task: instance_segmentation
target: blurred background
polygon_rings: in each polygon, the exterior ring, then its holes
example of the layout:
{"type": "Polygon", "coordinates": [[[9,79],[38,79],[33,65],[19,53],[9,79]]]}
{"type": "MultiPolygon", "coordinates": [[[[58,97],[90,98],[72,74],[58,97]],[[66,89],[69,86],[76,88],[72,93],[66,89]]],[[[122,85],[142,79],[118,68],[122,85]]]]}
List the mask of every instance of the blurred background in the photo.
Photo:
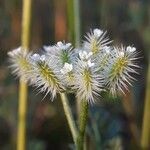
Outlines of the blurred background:
{"type": "MultiPolygon", "coordinates": [[[[103,95],[101,103],[90,107],[89,120],[87,130],[87,137],[88,149],[93,150],[129,150],[140,149],[140,144],[143,118],[145,95],[147,80],[148,75],[147,74],[148,63],[150,44],[150,0],[83,0],[80,3],[80,14],[81,40],[83,40],[85,33],[90,31],[91,28],[99,28],[107,31],[110,38],[114,40],[114,44],[118,44],[122,43],[127,46],[131,45],[135,46],[140,53],[139,65],[141,66],[139,73],[136,77],[137,80],[129,90],[125,96],[114,98],[107,94],[103,95]]],[[[18,80],[11,73],[8,67],[8,61],[7,52],[21,45],[21,39],[22,0],[1,0],[0,3],[0,150],[15,150],[16,146],[18,101],[18,80]]],[[[59,97],[52,103],[48,95],[43,101],[44,94],[38,94],[31,86],[29,88],[27,118],[27,150],[64,150],[71,149],[73,142],[59,97]]],[[[30,50],[35,51],[42,50],[43,45],[52,45],[58,41],[63,40],[74,43],[74,33],[70,31],[74,28],[70,26],[69,21],[72,15],[69,12],[67,0],[33,0],[32,11],[31,38],[30,50]]],[[[70,94],[69,98],[74,111],[74,96],[70,94]]]]}

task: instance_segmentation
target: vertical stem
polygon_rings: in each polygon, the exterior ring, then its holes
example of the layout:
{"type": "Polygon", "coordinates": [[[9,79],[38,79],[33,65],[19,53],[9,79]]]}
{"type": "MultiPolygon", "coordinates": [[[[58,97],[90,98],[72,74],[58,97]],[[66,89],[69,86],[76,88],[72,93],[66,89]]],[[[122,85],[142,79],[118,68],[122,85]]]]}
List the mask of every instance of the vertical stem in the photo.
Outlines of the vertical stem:
{"type": "Polygon", "coordinates": [[[146,150],[146,149],[148,150],[150,147],[150,61],[149,64],[147,76],[147,86],[146,91],[145,106],[144,110],[143,125],[142,129],[141,142],[141,147],[146,150]]]}
{"type": "Polygon", "coordinates": [[[80,46],[80,33],[81,35],[80,30],[80,23],[81,25],[80,20],[80,6],[79,8],[80,4],[79,6],[79,0],[74,0],[74,25],[75,39],[75,46],[78,47],[80,46]]]}
{"type": "Polygon", "coordinates": [[[74,28],[74,24],[75,26],[74,21],[74,13],[73,0],[67,0],[67,13],[68,27],[68,32],[69,30],[68,34],[70,34],[68,36],[72,43],[74,44],[75,43],[74,38],[75,40],[74,34],[75,36],[74,28]]]}
{"type": "MultiPolygon", "coordinates": [[[[80,47],[80,42],[81,30],[80,23],[81,25],[80,18],[80,9],[79,0],[73,0],[74,4],[73,2],[74,6],[73,4],[74,12],[74,37],[75,35],[74,39],[75,45],[77,48],[80,47]]],[[[80,110],[80,101],[78,98],[76,102],[77,112],[77,116],[79,116],[80,110]]]]}
{"type": "MultiPolygon", "coordinates": [[[[19,96],[19,102],[18,119],[18,125],[17,146],[17,150],[26,150],[26,146],[25,148],[26,142],[26,116],[27,98],[27,86],[25,82],[24,83],[22,79],[20,79],[19,96]]],[[[31,0],[23,0],[23,7],[22,24],[22,35],[21,40],[22,44],[22,48],[26,50],[26,52],[29,47],[30,36],[30,26],[31,8],[31,0]]]]}
{"type": "Polygon", "coordinates": [[[31,17],[31,4],[32,0],[23,0],[23,7],[22,22],[22,34],[21,38],[22,46],[23,48],[27,49],[29,48],[30,36],[30,31],[31,17]]]}
{"type": "Polygon", "coordinates": [[[73,118],[73,117],[69,104],[66,94],[62,93],[60,93],[60,95],[63,106],[66,117],[71,131],[74,142],[76,145],[76,140],[78,132],[76,127],[75,122],[73,118]]]}
{"type": "Polygon", "coordinates": [[[69,38],[72,40],[70,41],[76,45],[76,47],[79,47],[80,43],[80,23],[81,25],[80,20],[80,9],[79,0],[67,0],[67,14],[68,22],[69,34],[69,38]]]}
{"type": "MultiPolygon", "coordinates": [[[[79,0],[67,0],[67,12],[68,22],[69,34],[69,38],[70,38],[72,43],[75,44],[76,47],[79,47],[80,45],[80,33],[81,35],[80,31],[81,27],[80,29],[80,9],[79,0]]],[[[80,100],[77,100],[76,104],[77,110],[77,114],[79,114],[80,108],[80,103],[79,105],[80,100]]]]}
{"type": "Polygon", "coordinates": [[[88,118],[88,102],[86,100],[82,100],[81,103],[82,103],[81,106],[81,110],[79,118],[79,133],[77,139],[77,150],[83,150],[84,148],[84,141],[86,126],[88,118]]]}

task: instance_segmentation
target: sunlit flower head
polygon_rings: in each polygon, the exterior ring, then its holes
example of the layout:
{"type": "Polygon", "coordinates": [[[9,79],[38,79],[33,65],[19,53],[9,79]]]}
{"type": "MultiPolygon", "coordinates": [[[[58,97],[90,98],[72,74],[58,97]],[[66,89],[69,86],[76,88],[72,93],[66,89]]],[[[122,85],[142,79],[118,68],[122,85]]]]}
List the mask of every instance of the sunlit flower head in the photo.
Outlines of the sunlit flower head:
{"type": "Polygon", "coordinates": [[[73,89],[74,88],[77,91],[76,94],[77,97],[82,100],[86,100],[90,103],[94,103],[97,99],[99,97],[100,93],[103,89],[103,80],[101,75],[97,72],[97,68],[94,67],[94,64],[91,65],[91,62],[86,62],[86,65],[84,61],[80,60],[79,59],[76,63],[74,75],[75,80],[73,89]]]}
{"type": "Polygon", "coordinates": [[[25,80],[30,81],[29,83],[37,88],[41,92],[45,92],[46,94],[50,93],[53,100],[57,93],[66,92],[74,92],[79,99],[88,101],[90,103],[94,103],[101,95],[101,91],[107,91],[113,95],[115,95],[121,92],[125,94],[125,91],[134,79],[133,74],[136,74],[138,66],[137,64],[138,54],[136,48],[132,46],[127,46],[115,47],[110,44],[111,42],[104,31],[96,28],[86,35],[86,39],[83,43],[81,47],[73,48],[72,44],[59,41],[54,45],[48,46],[44,46],[42,54],[32,52],[28,53],[20,47],[12,51],[8,52],[9,57],[12,69],[15,74],[20,77],[24,77],[25,80]]]}
{"type": "Polygon", "coordinates": [[[32,81],[32,85],[36,86],[39,90],[41,92],[46,92],[46,94],[50,93],[52,96],[52,101],[58,92],[62,92],[65,89],[61,82],[60,78],[60,74],[56,67],[53,64],[53,60],[49,60],[48,56],[44,55],[35,54],[31,56],[31,59],[36,60],[33,62],[34,67],[32,72],[34,72],[31,76],[30,75],[31,79],[36,77],[36,81],[35,79],[33,83],[32,81]]]}
{"type": "Polygon", "coordinates": [[[128,89],[128,85],[132,85],[131,84],[134,79],[135,78],[131,75],[134,73],[137,74],[136,69],[139,68],[137,64],[136,63],[137,58],[137,54],[135,50],[137,49],[130,47],[128,47],[126,48],[122,46],[123,47],[114,47],[114,49],[112,52],[111,60],[110,58],[107,65],[107,69],[105,70],[107,73],[107,77],[106,79],[107,85],[111,93],[114,95],[120,91],[123,93],[126,93],[124,92],[125,88],[126,90],[128,89]]]}
{"type": "Polygon", "coordinates": [[[63,67],[65,63],[71,63],[75,57],[72,48],[73,50],[71,43],[65,43],[60,41],[58,42],[57,43],[57,44],[53,46],[44,46],[45,52],[46,50],[47,55],[49,55],[50,59],[54,59],[56,62],[58,66],[60,66],[61,69],[63,67]]]}
{"type": "Polygon", "coordinates": [[[100,52],[103,48],[111,43],[111,42],[107,36],[106,38],[106,32],[103,31],[99,29],[94,29],[93,31],[92,29],[90,33],[87,33],[86,37],[85,35],[86,40],[84,41],[83,46],[85,50],[90,51],[94,54],[96,54],[100,52]]]}
{"type": "Polygon", "coordinates": [[[28,72],[32,70],[32,66],[30,60],[30,56],[31,54],[26,52],[25,50],[20,47],[18,48],[8,52],[9,58],[10,63],[11,63],[10,67],[12,71],[12,73],[18,76],[19,77],[24,77],[24,80],[28,80],[28,72]]]}

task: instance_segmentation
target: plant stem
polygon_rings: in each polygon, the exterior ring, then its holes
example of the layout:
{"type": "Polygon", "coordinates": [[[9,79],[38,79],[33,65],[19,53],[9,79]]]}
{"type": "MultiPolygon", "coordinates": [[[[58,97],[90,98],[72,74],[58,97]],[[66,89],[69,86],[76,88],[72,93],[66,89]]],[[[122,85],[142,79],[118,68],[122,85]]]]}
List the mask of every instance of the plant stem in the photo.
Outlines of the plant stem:
{"type": "Polygon", "coordinates": [[[69,104],[66,94],[62,93],[60,93],[61,100],[63,105],[64,110],[68,123],[72,134],[73,140],[76,146],[76,141],[78,132],[77,128],[75,124],[75,122],[73,118],[73,117],[69,104]]]}
{"type": "Polygon", "coordinates": [[[77,139],[77,150],[83,150],[84,148],[84,144],[85,134],[86,126],[88,118],[88,102],[86,100],[82,100],[81,103],[82,103],[81,106],[81,110],[79,118],[79,133],[77,139]]]}
{"type": "MultiPolygon", "coordinates": [[[[74,15],[74,37],[75,35],[74,40],[75,45],[78,49],[80,46],[80,40],[81,28],[80,23],[81,25],[80,18],[80,5],[79,0],[73,0],[74,15]]],[[[79,119],[80,107],[80,99],[77,99],[76,101],[77,115],[79,119]]]]}
{"type": "MultiPolygon", "coordinates": [[[[20,79],[19,94],[19,102],[18,119],[18,125],[17,146],[17,150],[24,150],[26,149],[25,144],[26,146],[26,119],[27,95],[27,86],[25,82],[24,83],[22,79],[20,79]]],[[[22,43],[22,48],[26,50],[26,52],[29,47],[30,36],[30,32],[31,8],[31,0],[23,0],[23,7],[22,24],[22,35],[21,39],[22,43]]]]}
{"type": "Polygon", "coordinates": [[[149,64],[147,76],[147,85],[146,92],[145,105],[144,110],[143,125],[142,129],[141,142],[141,148],[145,149],[144,150],[148,149],[147,150],[150,148],[150,62],[149,60],[149,64]]]}
{"type": "MultiPolygon", "coordinates": [[[[68,36],[71,41],[76,47],[80,47],[80,33],[81,35],[80,31],[81,32],[80,28],[81,30],[80,23],[81,25],[80,20],[80,1],[78,0],[66,0],[67,4],[67,14],[69,33],[68,31],[68,36]]],[[[79,102],[81,101],[79,100],[76,101],[77,112],[77,116],[79,116],[80,106],[79,102]]]]}
{"type": "Polygon", "coordinates": [[[79,8],[80,4],[79,6],[79,0],[74,0],[74,25],[75,39],[75,46],[78,47],[80,46],[80,23],[81,25],[80,20],[80,6],[79,8]]]}
{"type": "Polygon", "coordinates": [[[72,43],[75,44],[75,36],[74,25],[75,27],[74,18],[74,9],[73,0],[69,0],[65,1],[67,2],[67,18],[68,22],[67,20],[68,26],[68,30],[69,32],[68,31],[68,36],[72,43]]]}

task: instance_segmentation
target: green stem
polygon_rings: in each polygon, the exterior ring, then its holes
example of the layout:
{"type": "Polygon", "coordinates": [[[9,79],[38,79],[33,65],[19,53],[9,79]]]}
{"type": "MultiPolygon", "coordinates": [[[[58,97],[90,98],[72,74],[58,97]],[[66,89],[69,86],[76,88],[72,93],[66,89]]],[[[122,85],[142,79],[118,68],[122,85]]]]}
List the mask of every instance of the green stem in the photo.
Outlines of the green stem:
{"type": "Polygon", "coordinates": [[[79,133],[77,139],[77,150],[83,150],[84,148],[84,144],[85,134],[86,126],[88,118],[88,102],[86,100],[82,100],[81,103],[82,103],[81,106],[81,110],[79,118],[79,133]]]}
{"type": "MultiPolygon", "coordinates": [[[[74,40],[75,46],[79,48],[80,46],[80,38],[81,30],[80,23],[81,25],[80,18],[80,4],[79,0],[73,0],[74,15],[74,35],[75,37],[74,38],[75,42],[74,40]]],[[[79,118],[80,108],[80,99],[77,98],[76,101],[77,99],[76,104],[77,111],[77,115],[79,118]]]]}
{"type": "Polygon", "coordinates": [[[72,43],[75,44],[74,38],[75,40],[74,34],[75,36],[74,28],[74,24],[75,26],[74,21],[74,9],[73,0],[68,0],[66,1],[67,3],[67,18],[68,22],[67,20],[68,24],[68,29],[69,33],[68,31],[68,36],[72,43]]]}
{"type": "Polygon", "coordinates": [[[80,4],[79,6],[79,0],[74,0],[74,25],[75,39],[75,43],[76,47],[79,47],[80,45],[80,23],[81,25],[80,20],[80,6],[79,8],[80,4]]]}
{"type": "Polygon", "coordinates": [[[146,90],[145,105],[144,110],[143,125],[142,130],[141,141],[141,145],[142,149],[146,149],[145,150],[150,148],[150,124],[149,126],[150,122],[150,61],[149,64],[147,76],[147,86],[146,90]]]}
{"type": "Polygon", "coordinates": [[[73,117],[69,104],[66,94],[62,93],[60,93],[60,95],[63,106],[66,117],[71,131],[74,143],[76,144],[76,140],[78,132],[77,128],[75,124],[75,122],[73,118],[73,117]]]}

